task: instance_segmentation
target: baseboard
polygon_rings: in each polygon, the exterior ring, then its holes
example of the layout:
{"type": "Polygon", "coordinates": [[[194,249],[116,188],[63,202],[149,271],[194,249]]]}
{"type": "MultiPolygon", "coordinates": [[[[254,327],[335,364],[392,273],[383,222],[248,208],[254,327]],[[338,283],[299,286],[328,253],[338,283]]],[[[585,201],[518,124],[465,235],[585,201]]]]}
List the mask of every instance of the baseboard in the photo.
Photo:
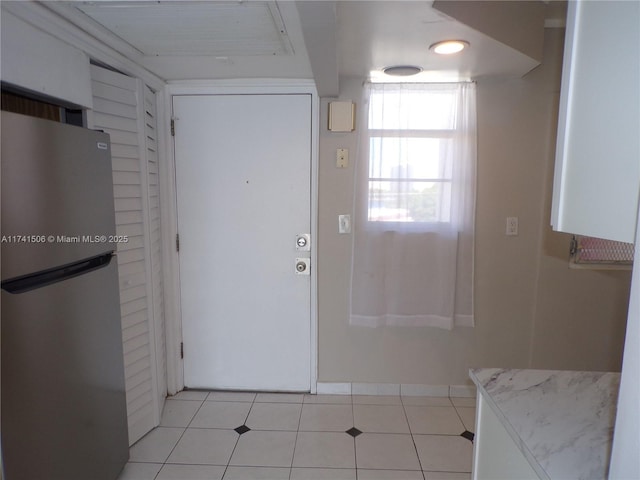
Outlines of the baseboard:
{"type": "Polygon", "coordinates": [[[396,396],[400,395],[400,384],[385,384],[363,383],[352,383],[352,395],[389,395],[396,396]]]}
{"type": "Polygon", "coordinates": [[[476,398],[476,391],[477,391],[475,386],[463,385],[450,385],[449,390],[449,397],[455,397],[476,398]]]}
{"type": "Polygon", "coordinates": [[[473,398],[477,395],[475,386],[461,385],[436,385],[414,384],[388,384],[348,382],[317,382],[316,388],[318,394],[357,395],[391,395],[414,396],[451,397],[460,397],[473,398]]]}
{"type": "Polygon", "coordinates": [[[402,384],[401,387],[401,395],[406,396],[421,396],[444,397],[449,397],[449,385],[433,385],[411,384],[402,384]]]}
{"type": "Polygon", "coordinates": [[[347,395],[351,395],[352,391],[352,383],[337,383],[317,382],[316,389],[318,394],[326,394],[347,395]]]}

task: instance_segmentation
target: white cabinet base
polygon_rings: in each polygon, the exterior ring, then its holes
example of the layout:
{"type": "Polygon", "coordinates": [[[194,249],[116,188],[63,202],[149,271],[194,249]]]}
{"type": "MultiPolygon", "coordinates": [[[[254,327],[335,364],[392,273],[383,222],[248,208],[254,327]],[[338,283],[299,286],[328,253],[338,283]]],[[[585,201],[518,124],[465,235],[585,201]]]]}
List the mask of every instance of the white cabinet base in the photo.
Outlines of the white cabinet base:
{"type": "Polygon", "coordinates": [[[478,395],[477,407],[476,433],[474,446],[473,475],[473,480],[501,480],[536,479],[540,478],[516,445],[499,420],[481,395],[478,395]]]}

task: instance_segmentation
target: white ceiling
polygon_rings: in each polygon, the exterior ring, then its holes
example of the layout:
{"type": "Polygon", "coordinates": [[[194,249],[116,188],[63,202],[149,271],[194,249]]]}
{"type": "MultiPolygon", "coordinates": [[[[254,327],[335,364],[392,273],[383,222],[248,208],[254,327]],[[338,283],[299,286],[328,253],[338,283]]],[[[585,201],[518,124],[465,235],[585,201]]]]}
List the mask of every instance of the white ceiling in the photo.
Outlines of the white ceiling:
{"type": "Polygon", "coordinates": [[[535,60],[500,42],[448,17],[431,7],[431,2],[403,1],[363,1],[359,2],[339,2],[337,6],[339,71],[342,75],[367,76],[371,71],[394,65],[417,65],[424,69],[425,77],[431,80],[476,78],[488,75],[520,75],[538,65],[535,60]],[[438,55],[429,50],[429,45],[445,39],[462,39],[470,42],[470,48],[456,55],[446,56],[438,55]]]}
{"type": "MultiPolygon", "coordinates": [[[[314,79],[322,96],[337,96],[339,76],[367,77],[373,71],[392,65],[410,64],[423,67],[426,79],[476,78],[488,75],[522,75],[538,65],[540,61],[434,9],[431,1],[404,1],[392,0],[358,1],[305,0],[257,1],[250,0],[222,1],[124,1],[99,0],[93,1],[47,2],[43,4],[161,78],[168,80],[239,78],[285,78],[314,79]],[[451,38],[466,39],[472,47],[456,56],[444,57],[433,54],[427,47],[436,41],[451,38]]],[[[564,10],[554,3],[533,0],[519,4],[545,8],[553,16],[563,15],[564,10]]],[[[476,8],[484,2],[474,2],[467,8],[476,8]]],[[[503,2],[486,2],[495,5],[503,2]]]]}

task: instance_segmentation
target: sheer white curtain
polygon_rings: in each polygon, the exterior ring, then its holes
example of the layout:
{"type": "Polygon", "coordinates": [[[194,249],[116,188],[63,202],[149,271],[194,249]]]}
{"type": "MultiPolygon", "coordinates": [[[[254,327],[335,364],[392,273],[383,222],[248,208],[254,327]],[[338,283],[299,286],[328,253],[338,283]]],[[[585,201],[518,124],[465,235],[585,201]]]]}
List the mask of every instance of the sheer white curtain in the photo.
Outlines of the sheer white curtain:
{"type": "Polygon", "coordinates": [[[366,86],[359,129],[360,140],[356,166],[351,293],[350,324],[365,326],[428,326],[451,329],[455,326],[473,326],[473,262],[476,166],[476,114],[475,83],[457,83],[453,84],[371,84],[366,86]]]}

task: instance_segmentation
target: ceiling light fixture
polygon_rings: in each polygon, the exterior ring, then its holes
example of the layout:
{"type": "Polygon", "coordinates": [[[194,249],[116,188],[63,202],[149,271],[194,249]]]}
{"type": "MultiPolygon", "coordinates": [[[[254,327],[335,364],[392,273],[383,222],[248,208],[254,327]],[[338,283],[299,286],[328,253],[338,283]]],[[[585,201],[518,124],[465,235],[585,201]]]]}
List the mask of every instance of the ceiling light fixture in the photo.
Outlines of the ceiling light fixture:
{"type": "Polygon", "coordinates": [[[399,66],[393,66],[384,68],[383,71],[385,74],[395,76],[401,76],[403,77],[415,75],[422,72],[422,68],[417,66],[407,65],[401,65],[399,66]]]}
{"type": "Polygon", "coordinates": [[[442,41],[432,44],[429,49],[440,55],[448,55],[457,53],[469,46],[469,42],[462,40],[445,40],[447,41],[442,41]]]}

